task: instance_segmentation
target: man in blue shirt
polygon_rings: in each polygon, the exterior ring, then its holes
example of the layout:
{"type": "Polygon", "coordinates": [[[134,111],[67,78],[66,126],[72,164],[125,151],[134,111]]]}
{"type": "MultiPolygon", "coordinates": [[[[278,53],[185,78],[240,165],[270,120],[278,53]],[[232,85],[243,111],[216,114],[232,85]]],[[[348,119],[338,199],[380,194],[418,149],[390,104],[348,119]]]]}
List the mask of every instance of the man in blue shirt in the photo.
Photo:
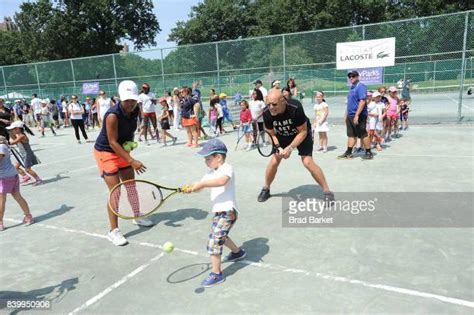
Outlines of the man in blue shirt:
{"type": "Polygon", "coordinates": [[[345,118],[348,141],[346,152],[338,157],[340,159],[350,159],[353,157],[352,152],[353,148],[356,143],[357,138],[360,138],[365,150],[365,154],[362,158],[366,160],[374,159],[370,147],[370,140],[368,136],[366,128],[367,116],[368,116],[366,99],[367,97],[367,87],[359,81],[359,73],[356,71],[352,71],[347,74],[352,85],[351,86],[347,98],[347,106],[345,118]]]}

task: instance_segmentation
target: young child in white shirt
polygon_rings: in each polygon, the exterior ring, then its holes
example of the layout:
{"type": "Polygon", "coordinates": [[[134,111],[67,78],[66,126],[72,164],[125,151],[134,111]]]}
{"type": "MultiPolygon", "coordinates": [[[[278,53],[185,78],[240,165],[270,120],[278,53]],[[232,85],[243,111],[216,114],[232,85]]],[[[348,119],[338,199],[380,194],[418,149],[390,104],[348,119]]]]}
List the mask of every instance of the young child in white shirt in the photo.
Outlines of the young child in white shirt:
{"type": "Polygon", "coordinates": [[[225,277],[222,272],[221,265],[221,259],[223,244],[230,249],[231,253],[227,256],[226,261],[236,261],[242,259],[246,256],[246,252],[235,244],[228,236],[230,230],[236,222],[238,215],[235,194],[235,177],[232,166],[226,162],[227,149],[224,143],[218,139],[211,139],[204,144],[201,151],[196,154],[204,157],[206,165],[211,169],[200,181],[192,184],[187,191],[188,193],[197,192],[205,188],[211,188],[211,197],[213,217],[212,224],[207,247],[207,251],[211,256],[212,269],[208,277],[202,281],[201,285],[205,287],[211,287],[225,281],[225,277]]]}

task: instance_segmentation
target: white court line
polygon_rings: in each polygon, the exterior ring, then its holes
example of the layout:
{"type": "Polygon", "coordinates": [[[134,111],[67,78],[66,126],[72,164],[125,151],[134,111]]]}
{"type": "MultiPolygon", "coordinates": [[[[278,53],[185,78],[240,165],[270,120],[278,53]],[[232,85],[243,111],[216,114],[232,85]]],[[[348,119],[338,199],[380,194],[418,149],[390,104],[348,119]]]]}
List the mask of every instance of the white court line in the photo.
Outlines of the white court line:
{"type": "Polygon", "coordinates": [[[146,263],[140,266],[107,288],[98,294],[87,301],[86,302],[69,313],[69,315],[72,315],[84,310],[104,297],[110,293],[115,289],[119,287],[147,268],[153,263],[163,257],[164,253],[162,252],[150,260],[146,263]]]}
{"type": "MultiPolygon", "coordinates": [[[[258,263],[244,260],[238,262],[251,266],[288,273],[296,273],[332,281],[347,283],[380,290],[392,292],[404,295],[414,296],[424,298],[432,299],[451,304],[474,308],[474,302],[440,295],[404,288],[381,284],[373,283],[360,280],[343,277],[324,274],[317,272],[310,272],[305,270],[290,268],[282,266],[265,263],[258,263]]],[[[83,231],[70,229],[37,223],[35,225],[51,229],[80,234],[107,239],[107,236],[83,231]]],[[[137,242],[132,240],[128,243],[149,247],[162,249],[161,245],[145,242],[137,242]]],[[[201,255],[197,252],[183,249],[175,248],[176,251],[196,256],[209,257],[206,255],[201,255]]],[[[4,220],[16,223],[20,223],[20,220],[9,219],[5,218],[4,220]]]]}
{"type": "MultiPolygon", "coordinates": [[[[458,100],[455,99],[450,96],[446,95],[443,95],[452,101],[456,104],[458,104],[458,100]]],[[[466,108],[466,109],[474,111],[474,108],[472,108],[466,105],[462,104],[462,107],[466,108]]]]}
{"type": "Polygon", "coordinates": [[[393,156],[412,157],[420,157],[439,158],[467,158],[474,159],[474,156],[466,155],[425,155],[419,154],[421,155],[411,154],[395,154],[387,153],[389,154],[383,153],[379,153],[381,154],[376,154],[381,157],[384,156],[393,156]]]}
{"type": "MultiPolygon", "coordinates": [[[[60,172],[56,175],[49,177],[44,178],[41,180],[46,181],[53,179],[54,179],[59,175],[65,175],[84,171],[90,169],[98,169],[94,158],[94,163],[92,163],[93,165],[81,168],[65,171],[60,172]]],[[[133,156],[136,157],[146,155],[155,152],[149,151],[145,152],[144,152],[136,154],[133,156]]],[[[61,163],[65,161],[69,161],[70,159],[60,161],[46,164],[38,164],[37,166],[54,164],[55,163],[61,163]]],[[[89,156],[93,155],[93,153],[90,155],[86,155],[89,156]]]]}
{"type": "Polygon", "coordinates": [[[53,165],[55,164],[68,162],[72,160],[81,159],[83,159],[89,157],[93,157],[93,154],[91,150],[91,153],[87,154],[88,155],[83,155],[72,157],[62,160],[57,160],[53,162],[47,163],[41,163],[35,166],[35,168],[47,166],[53,165]]]}

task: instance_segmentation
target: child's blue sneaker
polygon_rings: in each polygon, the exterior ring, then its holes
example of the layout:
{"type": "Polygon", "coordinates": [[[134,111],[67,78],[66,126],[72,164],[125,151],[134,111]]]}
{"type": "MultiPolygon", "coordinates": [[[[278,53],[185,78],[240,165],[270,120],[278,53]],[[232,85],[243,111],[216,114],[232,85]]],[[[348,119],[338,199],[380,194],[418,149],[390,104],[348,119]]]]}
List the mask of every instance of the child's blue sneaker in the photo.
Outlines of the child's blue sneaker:
{"type": "Polygon", "coordinates": [[[204,287],[211,287],[225,281],[225,277],[223,274],[223,273],[218,274],[211,272],[206,279],[203,280],[201,284],[204,287]]]}
{"type": "Polygon", "coordinates": [[[228,256],[227,254],[225,261],[230,262],[236,261],[242,259],[246,256],[246,254],[245,250],[241,249],[240,250],[240,251],[236,253],[231,252],[228,256]]]}

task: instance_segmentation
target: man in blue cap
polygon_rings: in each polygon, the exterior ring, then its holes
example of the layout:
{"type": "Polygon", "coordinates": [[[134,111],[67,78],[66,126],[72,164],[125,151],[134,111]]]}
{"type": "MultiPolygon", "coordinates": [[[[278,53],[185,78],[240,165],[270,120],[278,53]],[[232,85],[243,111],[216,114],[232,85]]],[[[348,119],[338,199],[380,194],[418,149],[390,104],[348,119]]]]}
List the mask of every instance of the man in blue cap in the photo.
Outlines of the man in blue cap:
{"type": "Polygon", "coordinates": [[[227,256],[226,261],[234,261],[242,259],[246,256],[246,252],[235,244],[228,236],[229,231],[233,226],[237,219],[238,215],[235,193],[235,175],[231,165],[226,162],[227,148],[223,142],[217,139],[211,139],[203,145],[202,149],[197,154],[204,157],[206,165],[210,168],[209,172],[203,177],[201,181],[193,183],[186,192],[190,193],[199,191],[205,188],[211,188],[211,197],[213,217],[212,221],[211,232],[208,239],[207,250],[211,257],[212,268],[210,273],[207,278],[202,281],[202,286],[206,287],[210,287],[225,281],[225,276],[222,272],[221,265],[221,259],[223,244],[230,249],[231,253],[227,256]]]}
{"type": "Polygon", "coordinates": [[[345,115],[346,131],[348,139],[347,144],[347,150],[341,155],[337,157],[340,159],[352,159],[353,157],[352,152],[353,148],[356,143],[357,138],[361,139],[361,141],[365,149],[365,154],[361,159],[368,160],[374,159],[370,146],[370,139],[367,132],[366,125],[368,115],[367,106],[367,87],[359,81],[359,73],[354,70],[348,73],[348,77],[351,83],[350,90],[347,97],[347,107],[345,115]]]}

